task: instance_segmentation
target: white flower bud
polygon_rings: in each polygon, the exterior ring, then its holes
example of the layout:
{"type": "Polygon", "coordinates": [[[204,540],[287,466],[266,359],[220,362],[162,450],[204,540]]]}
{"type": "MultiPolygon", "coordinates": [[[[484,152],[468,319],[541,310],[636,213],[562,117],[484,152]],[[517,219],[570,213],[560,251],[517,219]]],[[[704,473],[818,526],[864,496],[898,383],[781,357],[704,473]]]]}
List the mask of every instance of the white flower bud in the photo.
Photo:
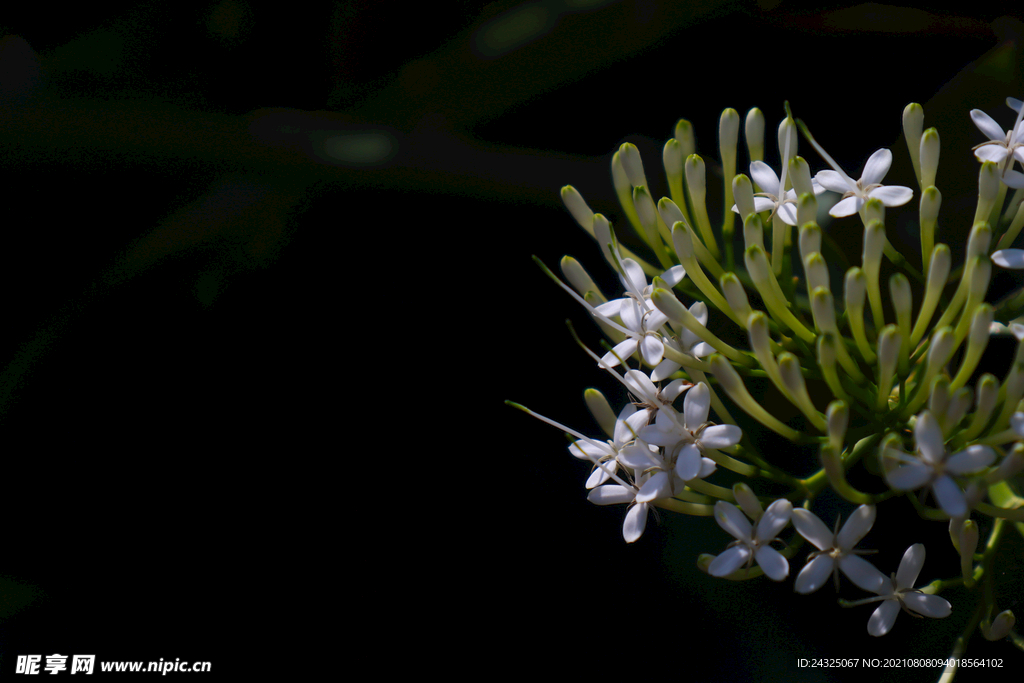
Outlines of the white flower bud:
{"type": "Polygon", "coordinates": [[[752,108],[748,113],[745,120],[745,138],[749,156],[751,161],[759,160],[763,160],[764,156],[764,144],[765,122],[764,116],[760,110],[756,108],[752,108]]]}
{"type": "Polygon", "coordinates": [[[879,199],[872,197],[865,202],[862,210],[865,222],[878,221],[884,224],[885,214],[885,206],[879,199]]]}
{"type": "Polygon", "coordinates": [[[794,120],[788,117],[780,123],[778,130],[778,146],[783,164],[788,164],[789,159],[795,156],[798,144],[798,134],[794,120]],[[788,149],[786,149],[788,141],[788,149]]]}
{"type": "Polygon", "coordinates": [[[589,388],[584,391],[584,398],[588,409],[605,434],[610,438],[614,438],[614,431],[617,417],[606,398],[599,390],[593,388],[589,388]]]}
{"type": "Polygon", "coordinates": [[[920,183],[921,178],[920,161],[920,142],[923,132],[924,112],[920,104],[910,103],[903,111],[903,128],[916,177],[920,183]]]}
{"type": "Polygon", "coordinates": [[[841,452],[844,439],[849,420],[849,408],[846,402],[837,400],[830,403],[826,411],[827,425],[827,431],[830,445],[837,451],[841,452]]]}
{"type": "Polygon", "coordinates": [[[657,219],[658,215],[657,210],[650,195],[645,186],[634,186],[632,194],[633,200],[636,211],[642,226],[649,236],[653,235],[657,228],[657,219]]]}
{"type": "Polygon", "coordinates": [[[633,187],[642,186],[646,187],[648,186],[639,152],[636,146],[630,143],[623,143],[619,149],[620,159],[630,183],[633,187]]]}
{"type": "Polygon", "coordinates": [[[799,246],[801,258],[804,262],[811,253],[820,253],[822,236],[820,227],[815,223],[810,222],[805,224],[799,229],[799,246]]]}
{"type": "Polygon", "coordinates": [[[720,285],[728,303],[735,312],[740,320],[747,320],[752,312],[744,288],[738,277],[733,273],[727,272],[720,279],[720,285]]]}
{"type": "Polygon", "coordinates": [[[928,402],[928,410],[934,415],[942,428],[943,424],[943,418],[947,411],[951,400],[951,394],[949,386],[949,380],[944,375],[940,375],[933,380],[928,402]]]}
{"type": "Polygon", "coordinates": [[[894,379],[902,342],[902,337],[896,326],[891,324],[884,327],[878,337],[878,355],[879,377],[878,391],[875,408],[878,412],[888,410],[888,402],[894,379]]]}
{"type": "Polygon", "coordinates": [[[590,234],[594,235],[593,225],[594,213],[586,203],[580,194],[574,187],[567,185],[562,188],[561,195],[564,204],[578,224],[590,234]]]}
{"type": "Polygon", "coordinates": [[[670,198],[664,197],[658,202],[657,209],[664,223],[668,226],[674,226],[675,223],[680,222],[686,223],[686,220],[678,206],[670,198]]]}
{"type": "Polygon", "coordinates": [[[789,160],[788,170],[792,183],[793,187],[796,191],[797,195],[809,194],[814,197],[814,190],[809,166],[805,159],[799,156],[796,156],[789,160]]]}
{"type": "Polygon", "coordinates": [[[675,126],[674,137],[680,144],[681,148],[681,152],[684,158],[695,153],[695,137],[693,131],[692,124],[688,121],[684,119],[680,119],[675,126]]]}
{"type": "Polygon", "coordinates": [[[755,213],[750,213],[744,220],[743,228],[744,234],[744,242],[745,250],[755,246],[763,250],[763,238],[764,234],[763,225],[759,215],[755,213]]]}
{"type": "Polygon", "coordinates": [[[987,629],[983,628],[983,633],[986,639],[993,641],[999,640],[1009,635],[1015,624],[1015,616],[1011,610],[1005,610],[998,614],[996,618],[987,629]]]}
{"type": "Polygon", "coordinates": [[[922,188],[927,188],[935,185],[935,178],[939,160],[940,146],[939,136],[937,130],[933,127],[924,132],[920,139],[920,183],[922,188]]]}
{"type": "Polygon", "coordinates": [[[737,144],[738,144],[740,121],[739,113],[733,108],[726,108],[721,115],[719,125],[719,142],[720,150],[724,158],[729,155],[735,162],[737,144]]]}
{"type": "Polygon", "coordinates": [[[830,291],[830,286],[828,269],[824,259],[820,253],[815,252],[808,255],[804,260],[804,266],[808,291],[813,291],[819,287],[824,289],[830,291]]]}
{"type": "Polygon", "coordinates": [[[669,178],[681,177],[683,173],[683,159],[684,157],[681,143],[674,138],[667,141],[663,149],[663,164],[666,174],[669,178]]]}
{"type": "Polygon", "coordinates": [[[677,221],[672,226],[672,240],[675,250],[681,261],[687,261],[694,258],[693,243],[690,232],[682,221],[677,221]]]}
{"type": "Polygon", "coordinates": [[[797,225],[813,224],[816,220],[817,214],[817,201],[815,195],[808,193],[803,193],[798,195],[797,206],[797,225]]]}
{"type": "Polygon", "coordinates": [[[737,503],[746,515],[756,523],[764,513],[762,505],[748,485],[743,482],[737,482],[732,489],[737,503]]]}
{"type": "Polygon", "coordinates": [[[732,184],[735,203],[735,207],[741,218],[745,219],[755,212],[755,208],[753,186],[748,176],[744,174],[739,174],[734,177],[732,184]]]}
{"type": "Polygon", "coordinates": [[[576,259],[566,256],[561,259],[560,265],[563,275],[572,287],[581,295],[586,295],[588,291],[595,293],[600,304],[607,300],[589,275],[579,262],[576,259]]]}

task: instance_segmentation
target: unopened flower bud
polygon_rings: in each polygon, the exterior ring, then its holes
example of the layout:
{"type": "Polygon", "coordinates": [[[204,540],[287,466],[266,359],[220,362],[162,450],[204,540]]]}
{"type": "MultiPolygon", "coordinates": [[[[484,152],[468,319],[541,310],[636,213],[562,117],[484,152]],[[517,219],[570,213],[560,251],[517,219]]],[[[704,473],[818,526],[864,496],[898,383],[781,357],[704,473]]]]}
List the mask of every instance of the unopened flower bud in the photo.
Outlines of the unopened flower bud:
{"type": "Polygon", "coordinates": [[[837,400],[830,403],[826,411],[827,427],[827,431],[829,439],[829,443],[836,451],[841,452],[844,439],[849,420],[849,409],[847,403],[841,400],[837,400]]]}
{"type": "Polygon", "coordinates": [[[578,224],[591,235],[594,235],[593,227],[594,213],[586,203],[580,194],[574,187],[567,185],[562,188],[561,195],[564,204],[578,224]]]}
{"type": "Polygon", "coordinates": [[[862,208],[865,224],[873,221],[877,221],[884,224],[885,212],[885,205],[877,198],[869,197],[862,208]]]}
{"type": "Polygon", "coordinates": [[[946,284],[951,265],[951,257],[949,247],[943,243],[934,247],[930,259],[927,284],[923,301],[911,337],[911,346],[916,346],[928,328],[946,284]]]}
{"type": "Polygon", "coordinates": [[[979,176],[979,193],[978,202],[973,222],[986,221],[995,205],[1001,184],[999,166],[996,162],[984,161],[980,167],[979,176]]]}
{"type": "Polygon", "coordinates": [[[937,219],[941,203],[941,194],[937,188],[931,186],[924,189],[921,194],[919,214],[920,218],[920,234],[922,253],[922,263],[928,264],[933,251],[934,237],[937,224],[937,219]]]}
{"type": "Polygon", "coordinates": [[[620,159],[630,183],[633,187],[642,186],[646,187],[648,186],[639,152],[636,146],[631,143],[623,143],[619,149],[620,159]]]}
{"type": "Polygon", "coordinates": [[[943,418],[947,412],[951,399],[951,395],[948,378],[943,375],[939,375],[933,381],[928,401],[928,409],[942,427],[944,422],[943,418]]]}
{"type": "Polygon", "coordinates": [[[798,196],[797,203],[797,221],[798,225],[802,225],[815,222],[817,215],[817,201],[815,195],[808,193],[803,193],[798,196]]]}
{"type": "Polygon", "coordinates": [[[865,228],[862,256],[862,268],[866,277],[867,293],[876,329],[880,329],[884,324],[879,281],[881,261],[886,239],[884,225],[879,221],[875,220],[868,223],[865,228]]]}
{"type": "Polygon", "coordinates": [[[778,357],[779,371],[784,385],[793,402],[819,431],[826,432],[828,427],[826,421],[816,409],[809,396],[799,362],[794,354],[787,352],[782,352],[778,357]]]}
{"type": "Polygon", "coordinates": [[[789,159],[795,156],[798,144],[798,134],[794,120],[788,117],[780,123],[778,130],[778,145],[780,152],[780,156],[784,164],[788,163],[789,159]],[[788,142],[788,149],[786,148],[788,142]]]}
{"type": "Polygon", "coordinates": [[[677,205],[670,198],[664,197],[658,202],[657,206],[659,214],[666,225],[671,226],[678,222],[686,223],[685,217],[677,205]]]}
{"type": "Polygon", "coordinates": [[[744,236],[744,246],[746,250],[753,246],[757,246],[762,250],[764,249],[763,242],[764,231],[762,222],[759,215],[755,213],[751,213],[745,217],[743,226],[744,236]]]}
{"type": "Polygon", "coordinates": [[[867,279],[862,269],[854,267],[846,272],[844,287],[844,294],[847,316],[854,339],[862,358],[869,363],[875,363],[876,355],[866,337],[863,311],[867,279]]]}
{"type": "Polygon", "coordinates": [[[876,411],[885,411],[889,409],[888,401],[892,388],[902,343],[902,337],[897,327],[891,324],[884,327],[878,337],[878,393],[875,406],[876,411]]]}
{"type": "Polygon", "coordinates": [[[755,208],[753,186],[749,178],[744,174],[739,174],[734,177],[733,182],[733,192],[736,209],[743,220],[755,212],[755,208]]]}
{"type": "Polygon", "coordinates": [[[799,244],[801,259],[804,260],[812,253],[820,253],[821,249],[821,229],[816,223],[811,222],[801,225],[799,232],[799,244]]]}
{"type": "Polygon", "coordinates": [[[566,279],[580,295],[586,295],[587,292],[594,292],[597,296],[599,303],[603,303],[607,300],[589,275],[580,263],[576,259],[566,256],[561,259],[560,265],[562,272],[566,279]]]}
{"type": "Polygon", "coordinates": [[[808,255],[804,258],[804,265],[808,291],[812,291],[820,287],[830,291],[830,286],[828,269],[824,259],[820,253],[815,252],[808,255]]]}
{"type": "Polygon", "coordinates": [[[921,179],[920,160],[920,141],[923,133],[924,113],[920,104],[912,103],[905,107],[903,114],[903,128],[916,177],[920,183],[921,179]]]}
{"type": "Polygon", "coordinates": [[[1002,639],[1009,635],[1015,624],[1015,614],[1010,610],[1005,610],[998,614],[987,629],[983,627],[983,634],[987,640],[994,641],[1002,639]]]}
{"type": "Polygon", "coordinates": [[[814,190],[809,165],[803,157],[797,156],[790,159],[788,168],[793,187],[798,195],[810,194],[813,198],[814,190]]]}
{"type": "Polygon", "coordinates": [[[745,120],[745,138],[749,157],[751,161],[763,160],[764,156],[764,144],[765,122],[764,116],[760,110],[756,108],[752,108],[748,113],[745,120]]]}
{"type": "Polygon", "coordinates": [[[683,119],[679,119],[674,130],[674,137],[680,144],[684,159],[695,152],[695,137],[693,131],[692,124],[687,120],[683,119]]]}
{"type": "Polygon", "coordinates": [[[730,306],[741,320],[746,320],[752,311],[743,286],[738,277],[734,273],[728,272],[720,278],[720,286],[730,306]]]}
{"type": "Polygon", "coordinates": [[[933,127],[924,132],[920,139],[920,184],[922,188],[927,188],[935,185],[935,178],[939,160],[940,146],[939,136],[937,130],[933,127]]]}
{"type": "Polygon", "coordinates": [[[667,177],[672,178],[681,177],[683,173],[683,161],[684,157],[681,143],[673,137],[667,141],[663,149],[663,164],[667,177]]]}
{"type": "Polygon", "coordinates": [[[973,587],[974,583],[973,570],[973,557],[978,545],[979,539],[979,533],[977,525],[973,520],[967,519],[961,526],[959,532],[959,549],[961,570],[965,586],[969,588],[973,587]]]}
{"type": "Polygon", "coordinates": [[[614,431],[617,418],[608,401],[604,395],[598,390],[593,388],[589,388],[584,391],[584,398],[588,409],[604,433],[610,438],[614,438],[614,431]]]}
{"type": "Polygon", "coordinates": [[[732,489],[737,503],[746,515],[756,523],[760,518],[764,511],[760,502],[746,483],[742,482],[737,482],[732,489]]]}
{"type": "Polygon", "coordinates": [[[896,273],[890,278],[889,283],[890,296],[892,301],[903,343],[900,360],[900,368],[901,374],[906,372],[909,359],[909,353],[912,318],[912,302],[910,285],[906,276],[901,273],[896,273]]]}

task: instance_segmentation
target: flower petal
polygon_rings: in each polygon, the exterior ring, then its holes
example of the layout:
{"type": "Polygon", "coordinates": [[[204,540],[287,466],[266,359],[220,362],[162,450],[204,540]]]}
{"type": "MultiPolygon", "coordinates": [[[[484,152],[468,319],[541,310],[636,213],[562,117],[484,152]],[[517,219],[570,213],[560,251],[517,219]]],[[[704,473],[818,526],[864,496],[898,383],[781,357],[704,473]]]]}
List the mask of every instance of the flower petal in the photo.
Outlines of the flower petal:
{"type": "Polygon", "coordinates": [[[940,463],[944,460],[946,455],[942,433],[937,421],[929,411],[923,411],[918,417],[914,427],[916,445],[924,461],[933,465],[940,463]]]}
{"type": "Polygon", "coordinates": [[[778,197],[780,193],[779,188],[780,182],[778,177],[768,164],[761,161],[753,161],[750,166],[750,174],[755,183],[760,187],[762,192],[778,197]]]}
{"type": "Polygon", "coordinates": [[[630,508],[626,515],[623,526],[623,534],[624,540],[628,543],[632,543],[639,539],[645,530],[648,514],[648,507],[646,503],[640,503],[630,508]]]}
{"type": "Polygon", "coordinates": [[[754,539],[761,543],[765,543],[775,538],[780,531],[789,523],[792,512],[792,505],[790,501],[785,499],[780,499],[771,504],[758,522],[754,539]]]}
{"type": "Polygon", "coordinates": [[[829,210],[829,214],[834,217],[845,217],[857,213],[865,201],[857,196],[852,196],[841,200],[837,203],[829,210]]]}
{"type": "Polygon", "coordinates": [[[990,140],[1003,141],[1006,137],[1006,133],[997,122],[984,112],[978,109],[973,109],[970,113],[971,119],[981,132],[987,136],[990,140]]]}
{"type": "Polygon", "coordinates": [[[813,180],[826,190],[842,194],[857,188],[850,185],[838,172],[831,170],[822,170],[817,173],[813,180]]]}
{"type": "Polygon", "coordinates": [[[913,588],[916,581],[925,561],[925,545],[918,543],[908,548],[901,560],[896,576],[896,590],[913,588]]]}
{"type": "Polygon", "coordinates": [[[737,506],[719,500],[714,507],[714,514],[716,521],[721,528],[738,540],[748,540],[752,538],[752,525],[737,506]]]}
{"type": "Polygon", "coordinates": [[[1008,154],[1008,149],[1002,144],[984,144],[973,151],[976,158],[981,161],[990,161],[997,164],[1003,161],[1008,154]]]}
{"type": "Polygon", "coordinates": [[[959,475],[976,472],[992,464],[996,458],[995,452],[990,447],[982,445],[975,445],[948,458],[946,464],[946,470],[952,474],[959,475]]]}
{"type": "Polygon", "coordinates": [[[933,470],[928,466],[919,462],[904,465],[886,473],[885,478],[890,487],[899,491],[909,491],[917,489],[925,485],[931,478],[933,474],[933,470]]]}
{"type": "Polygon", "coordinates": [[[853,512],[843,526],[837,536],[837,545],[844,550],[851,550],[872,528],[876,515],[876,508],[871,505],[861,505],[853,512]]]}
{"type": "Polygon", "coordinates": [[[684,415],[685,425],[688,430],[694,431],[707,421],[710,408],[710,392],[708,387],[705,383],[700,382],[691,389],[686,395],[684,403],[684,415]]]}
{"type": "Polygon", "coordinates": [[[884,635],[890,631],[900,611],[899,603],[895,600],[886,600],[874,611],[868,622],[868,633],[873,636],[879,637],[884,635]]]}
{"type": "Polygon", "coordinates": [[[887,580],[886,576],[869,562],[858,555],[848,555],[841,558],[839,562],[839,569],[858,587],[868,592],[878,593],[887,580]]]}
{"type": "Polygon", "coordinates": [[[775,581],[782,581],[788,576],[789,570],[788,560],[772,547],[764,545],[759,547],[755,553],[755,558],[758,564],[764,572],[766,576],[775,581]]]}
{"type": "Polygon", "coordinates": [[[693,443],[684,445],[678,454],[675,469],[675,474],[685,481],[689,481],[696,478],[699,474],[702,466],[702,459],[700,449],[693,443]]]}
{"type": "Polygon", "coordinates": [[[951,477],[944,475],[935,480],[932,485],[932,490],[937,502],[944,512],[952,517],[963,517],[967,515],[968,511],[966,500],[963,492],[951,477]]]}
{"type": "Polygon", "coordinates": [[[833,572],[834,568],[834,559],[828,555],[819,555],[806,564],[797,576],[794,587],[795,591],[802,594],[809,594],[819,589],[833,572]]]}
{"type": "Polygon", "coordinates": [[[671,497],[671,477],[670,473],[663,471],[657,471],[642,485],[636,496],[637,503],[645,503],[652,500],[671,497]]]}
{"type": "Polygon", "coordinates": [[[885,186],[876,188],[869,193],[869,197],[879,199],[886,207],[896,207],[901,206],[909,202],[913,197],[913,192],[910,188],[902,186],[885,186]]]}
{"type": "Polygon", "coordinates": [[[619,485],[604,485],[590,491],[587,497],[588,501],[598,505],[609,505],[634,502],[636,490],[619,485]]]}
{"type": "Polygon", "coordinates": [[[835,541],[833,532],[813,513],[803,508],[793,508],[792,513],[792,521],[799,534],[820,550],[827,550],[833,548],[835,541]]]}
{"type": "Polygon", "coordinates": [[[708,567],[708,573],[713,576],[720,577],[728,576],[746,564],[750,556],[750,549],[742,544],[728,549],[714,559],[708,567]]]}
{"type": "Polygon", "coordinates": [[[904,603],[908,609],[921,615],[933,618],[943,618],[949,616],[952,612],[950,603],[943,598],[935,595],[920,593],[905,593],[903,599],[904,603]]]}
{"type": "Polygon", "coordinates": [[[880,183],[887,173],[892,163],[892,154],[887,148],[881,148],[872,154],[866,163],[860,179],[860,183],[862,187],[875,184],[880,183]]]}
{"type": "Polygon", "coordinates": [[[712,449],[725,448],[738,444],[742,437],[742,431],[738,426],[732,425],[715,425],[705,429],[701,435],[700,440],[701,445],[705,448],[712,449]]]}
{"type": "Polygon", "coordinates": [[[990,257],[993,262],[1000,267],[1014,269],[1024,269],[1024,250],[1016,249],[1004,249],[993,252],[990,257]]]}

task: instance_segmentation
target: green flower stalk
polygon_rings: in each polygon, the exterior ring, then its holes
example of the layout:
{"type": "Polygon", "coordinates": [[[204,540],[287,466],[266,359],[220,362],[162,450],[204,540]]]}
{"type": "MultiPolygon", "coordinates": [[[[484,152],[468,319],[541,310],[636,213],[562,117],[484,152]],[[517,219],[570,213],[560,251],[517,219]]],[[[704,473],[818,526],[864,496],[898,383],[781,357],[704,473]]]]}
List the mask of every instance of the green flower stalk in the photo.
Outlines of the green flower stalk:
{"type": "Polygon", "coordinates": [[[696,564],[713,578],[786,581],[805,540],[815,548],[794,580],[796,593],[811,593],[840,571],[870,597],[840,603],[849,606],[877,602],[867,628],[872,637],[889,633],[900,610],[942,619],[955,608],[940,593],[952,586],[964,587],[956,599],[974,603],[974,616],[952,650],[962,654],[978,626],[986,638],[1007,638],[1024,650],[1012,612],[998,609],[993,572],[1021,572],[997,553],[1009,530],[1024,535],[1024,324],[1024,285],[993,302],[994,266],[1024,270],[1024,250],[1012,247],[1024,224],[1024,105],[1010,97],[1017,121],[1009,131],[977,109],[969,117],[988,140],[974,147],[978,169],[950,154],[963,177],[978,172],[978,196],[952,202],[977,202],[971,225],[943,224],[943,237],[967,241],[963,261],[954,267],[952,249],[935,241],[943,197],[935,186],[941,149],[938,129],[924,128],[924,109],[913,103],[903,111],[903,126],[920,200],[909,186],[882,184],[893,162],[890,149],[875,149],[857,179],[845,172],[788,109],[778,129],[779,167],[765,162],[765,117],[757,108],[744,116],[728,108],[717,119],[725,206],[709,207],[705,160],[695,154],[693,126],[681,118],[661,154],[670,197],[653,196],[638,148],[627,142],[612,156],[612,183],[633,234],[618,235],[607,217],[594,213],[571,185],[562,188],[562,199],[573,218],[599,246],[622,285],[622,294],[602,292],[582,264],[566,256],[559,266],[567,284],[543,269],[605,333],[604,356],[584,346],[587,355],[622,388],[621,409],[595,389],[583,395],[603,437],[592,438],[513,403],[509,404],[570,434],[569,454],[586,463],[588,500],[599,505],[624,505],[623,539],[633,544],[642,537],[651,507],[701,518],[709,516],[734,540],[721,554],[700,553],[696,564]],[[947,577],[915,589],[926,551],[920,542],[906,548],[897,573],[883,572],[852,549],[877,518],[910,530],[943,521],[960,560],[937,569],[947,577]],[[855,509],[843,529],[830,532],[811,510],[826,486],[855,509]],[[1009,333],[1019,340],[1005,377],[982,373],[993,336],[1009,333]],[[859,266],[832,239],[836,231],[859,229],[864,230],[859,266]],[[766,453],[756,430],[764,428],[805,449],[766,453]],[[902,244],[903,225],[916,219],[920,245],[902,244]],[[840,195],[819,224],[817,206],[825,191],[840,195]],[[906,497],[917,514],[909,518],[889,500],[906,497]],[[821,162],[798,156],[798,145],[807,142],[821,162]],[[904,257],[920,248],[921,273],[904,257]],[[769,546],[777,539],[787,543],[782,553],[769,546]],[[887,236],[886,221],[902,227],[887,236]],[[738,214],[743,238],[733,234],[738,214]]]}

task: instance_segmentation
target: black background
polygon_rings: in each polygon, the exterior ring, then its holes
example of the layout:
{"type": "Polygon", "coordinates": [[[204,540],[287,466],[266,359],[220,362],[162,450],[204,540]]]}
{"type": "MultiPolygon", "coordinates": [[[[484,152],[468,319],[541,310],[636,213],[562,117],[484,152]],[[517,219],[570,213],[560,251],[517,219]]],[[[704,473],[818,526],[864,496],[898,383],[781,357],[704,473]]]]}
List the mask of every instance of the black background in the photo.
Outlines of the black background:
{"type": "MultiPolygon", "coordinates": [[[[452,4],[397,9],[371,3],[123,3],[65,13],[11,12],[0,23],[39,54],[39,77],[5,89],[8,121],[0,150],[5,195],[3,389],[5,551],[0,562],[0,667],[10,675],[17,654],[94,653],[102,660],[211,660],[215,674],[282,663],[321,670],[359,659],[427,671],[484,665],[477,673],[550,671],[576,677],[623,666],[637,677],[668,671],[697,680],[845,680],[850,672],[798,669],[798,657],[946,657],[969,615],[970,596],[950,592],[955,614],[942,622],[902,616],[882,640],[865,634],[871,607],[840,609],[829,585],[813,596],[795,596],[791,584],[714,582],[694,566],[698,552],[719,552],[730,539],[710,520],[662,515],[633,546],[621,541],[622,508],[598,508],[585,501],[586,465],[568,457],[559,432],[503,405],[509,398],[596,437],[581,390],[598,385],[618,408],[625,395],[576,347],[563,323],[569,317],[593,349],[600,338],[585,314],[529,261],[533,253],[553,268],[564,253],[579,258],[609,294],[615,287],[595,247],[560,204],[558,189],[571,182],[595,210],[622,224],[607,170],[611,152],[627,139],[640,147],[650,178],[657,180],[661,146],[681,116],[697,128],[698,152],[713,160],[719,112],[761,107],[773,131],[785,100],[852,176],[878,146],[894,149],[891,183],[913,185],[899,123],[904,105],[920,101],[943,142],[938,184],[945,198],[939,237],[957,250],[972,216],[975,164],[968,149],[982,140],[967,112],[979,107],[1009,127],[1005,97],[1022,93],[1019,23],[998,11],[970,16],[868,5],[833,11],[801,2],[452,4]],[[304,156],[305,125],[385,131],[397,151],[381,164],[352,169],[304,156]],[[487,48],[488,31],[508,17],[547,27],[508,50],[487,48]],[[269,106],[321,112],[313,120],[287,112],[291,133],[258,137],[269,106]]],[[[944,525],[902,524],[894,502],[861,546],[881,549],[875,564],[890,572],[912,542],[929,546],[922,581],[957,573],[944,525]]],[[[1021,670],[1018,650],[974,638],[968,656],[1004,658],[1007,673],[1021,670]]],[[[1007,594],[1020,594],[1020,538],[1002,561],[1007,594]]],[[[939,671],[876,671],[880,680],[935,680],[939,671]]],[[[893,228],[892,240],[913,255],[917,241],[893,228]]],[[[859,249],[859,234],[834,237],[859,249]]],[[[830,515],[851,506],[824,500],[830,515]]]]}

